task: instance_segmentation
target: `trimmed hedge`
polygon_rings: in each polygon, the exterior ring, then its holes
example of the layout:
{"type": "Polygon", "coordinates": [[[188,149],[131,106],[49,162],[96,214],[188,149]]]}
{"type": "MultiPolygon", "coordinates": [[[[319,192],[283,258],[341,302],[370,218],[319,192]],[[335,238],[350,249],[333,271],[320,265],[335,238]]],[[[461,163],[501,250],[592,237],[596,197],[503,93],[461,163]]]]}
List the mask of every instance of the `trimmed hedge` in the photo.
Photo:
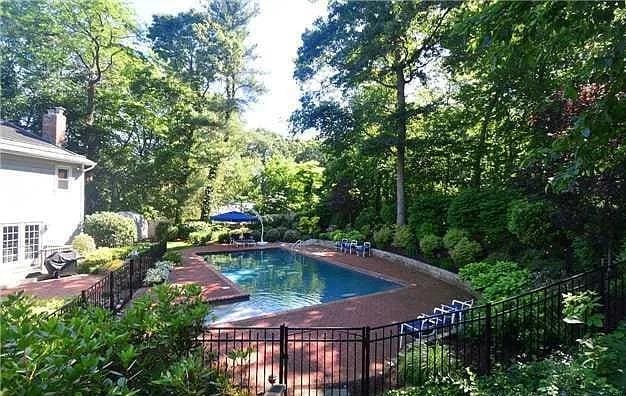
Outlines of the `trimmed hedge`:
{"type": "Polygon", "coordinates": [[[77,251],[83,256],[90,252],[95,251],[96,247],[94,239],[89,235],[84,233],[80,233],[72,239],[72,247],[77,251]]]}
{"type": "Polygon", "coordinates": [[[95,242],[98,247],[118,247],[132,244],[137,238],[137,231],[135,223],[130,219],[112,212],[101,212],[86,216],[85,221],[84,229],[86,233],[92,236],[95,242]]]}

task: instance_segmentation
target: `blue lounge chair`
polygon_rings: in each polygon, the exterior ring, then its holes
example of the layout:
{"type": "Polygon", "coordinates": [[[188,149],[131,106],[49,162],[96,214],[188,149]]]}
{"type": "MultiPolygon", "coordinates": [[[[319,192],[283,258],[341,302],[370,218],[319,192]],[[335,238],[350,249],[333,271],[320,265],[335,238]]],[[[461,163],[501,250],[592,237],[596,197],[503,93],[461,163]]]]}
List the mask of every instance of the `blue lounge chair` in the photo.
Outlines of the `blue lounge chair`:
{"type": "Polygon", "coordinates": [[[348,239],[344,238],[341,243],[341,251],[345,253],[350,250],[350,244],[348,239]]]}
{"type": "Polygon", "coordinates": [[[349,246],[349,252],[347,253],[352,254],[353,250],[354,251],[356,255],[356,246],[358,245],[358,241],[356,240],[351,240],[349,246]]]}
{"type": "Polygon", "coordinates": [[[335,247],[336,251],[341,251],[342,249],[342,241],[338,240],[336,241],[335,242],[335,247]]]}
{"type": "Polygon", "coordinates": [[[356,245],[355,247],[356,253],[357,255],[361,254],[363,257],[370,256],[371,254],[371,243],[369,242],[364,242],[364,244],[362,245],[356,245]]]}

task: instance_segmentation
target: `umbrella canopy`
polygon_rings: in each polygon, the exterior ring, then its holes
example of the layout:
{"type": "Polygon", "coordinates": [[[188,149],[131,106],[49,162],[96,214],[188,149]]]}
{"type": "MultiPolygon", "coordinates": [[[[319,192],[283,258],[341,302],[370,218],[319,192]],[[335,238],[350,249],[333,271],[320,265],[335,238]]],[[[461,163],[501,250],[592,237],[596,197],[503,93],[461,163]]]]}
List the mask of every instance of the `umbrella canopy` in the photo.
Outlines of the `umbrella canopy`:
{"type": "Polygon", "coordinates": [[[243,222],[249,222],[258,221],[257,217],[243,212],[232,211],[209,217],[214,221],[223,222],[236,222],[238,223],[243,222]]]}

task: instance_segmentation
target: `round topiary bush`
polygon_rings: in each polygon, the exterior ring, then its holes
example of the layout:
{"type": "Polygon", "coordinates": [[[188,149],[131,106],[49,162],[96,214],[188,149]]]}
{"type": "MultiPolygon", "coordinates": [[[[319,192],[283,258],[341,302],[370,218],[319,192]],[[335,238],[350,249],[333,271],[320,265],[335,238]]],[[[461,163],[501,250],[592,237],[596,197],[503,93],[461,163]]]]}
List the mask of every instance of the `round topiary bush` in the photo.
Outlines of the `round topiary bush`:
{"type": "Polygon", "coordinates": [[[394,231],[392,227],[388,226],[384,226],[378,230],[374,232],[373,237],[374,243],[376,247],[384,249],[389,247],[393,239],[394,231]]]}
{"type": "Polygon", "coordinates": [[[296,242],[299,238],[300,240],[300,233],[296,230],[286,230],[283,236],[283,241],[288,242],[296,242]]]}
{"type": "Polygon", "coordinates": [[[426,234],[420,241],[420,248],[422,252],[425,256],[429,257],[433,257],[437,250],[441,249],[442,245],[442,238],[439,237],[433,234],[426,234]]]}
{"type": "Polygon", "coordinates": [[[397,226],[394,235],[392,245],[399,248],[408,249],[415,246],[415,237],[410,227],[405,225],[403,226],[397,226]]]}
{"type": "Polygon", "coordinates": [[[270,242],[274,242],[279,240],[281,236],[281,235],[278,229],[274,228],[269,228],[271,229],[266,230],[264,234],[264,237],[265,241],[270,242]]]}
{"type": "Polygon", "coordinates": [[[450,228],[446,233],[443,238],[443,245],[446,249],[450,249],[454,247],[460,240],[464,238],[468,238],[468,234],[464,231],[458,228],[450,228]]]}
{"type": "Polygon", "coordinates": [[[92,236],[97,246],[118,247],[132,244],[137,238],[137,229],[135,223],[130,219],[115,213],[109,212],[99,212],[85,217],[84,232],[92,236]]]}
{"type": "Polygon", "coordinates": [[[470,263],[475,261],[483,249],[479,243],[468,238],[464,237],[458,241],[456,245],[450,250],[450,255],[455,263],[458,265],[462,265],[470,263]]]}
{"type": "Polygon", "coordinates": [[[72,246],[74,250],[79,251],[80,255],[84,256],[88,253],[94,251],[96,247],[94,239],[89,235],[85,233],[79,233],[72,241],[72,246]]]}

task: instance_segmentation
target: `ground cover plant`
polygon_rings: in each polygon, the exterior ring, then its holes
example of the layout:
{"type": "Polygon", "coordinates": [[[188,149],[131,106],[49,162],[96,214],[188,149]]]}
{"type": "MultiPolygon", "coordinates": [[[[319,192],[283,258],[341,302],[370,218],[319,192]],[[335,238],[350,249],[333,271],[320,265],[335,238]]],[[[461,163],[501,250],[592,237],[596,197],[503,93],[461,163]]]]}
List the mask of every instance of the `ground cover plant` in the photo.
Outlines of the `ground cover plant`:
{"type": "Polygon", "coordinates": [[[227,381],[201,364],[199,356],[191,348],[191,335],[202,322],[210,309],[202,300],[199,287],[191,285],[179,288],[165,285],[155,287],[138,299],[118,318],[99,308],[86,308],[62,317],[39,313],[31,298],[21,295],[13,295],[2,299],[0,303],[0,329],[2,333],[2,394],[28,395],[33,394],[144,394],[148,395],[185,394],[232,394],[227,381]]]}

